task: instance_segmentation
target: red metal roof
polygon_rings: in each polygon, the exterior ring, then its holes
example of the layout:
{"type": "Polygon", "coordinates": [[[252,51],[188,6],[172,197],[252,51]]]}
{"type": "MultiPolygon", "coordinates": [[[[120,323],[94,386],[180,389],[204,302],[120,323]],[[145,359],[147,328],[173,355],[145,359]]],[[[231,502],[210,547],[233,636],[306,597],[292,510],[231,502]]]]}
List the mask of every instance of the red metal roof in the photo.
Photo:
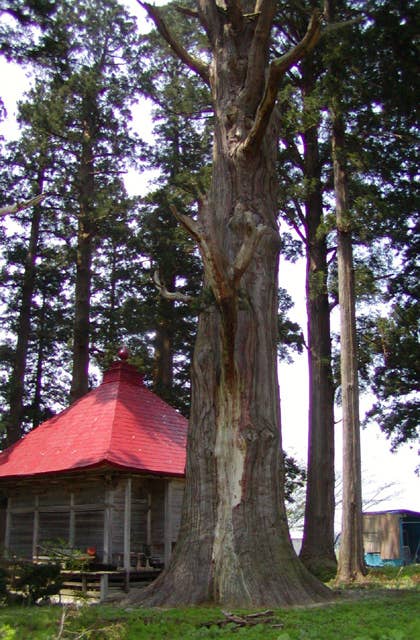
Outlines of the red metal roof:
{"type": "Polygon", "coordinates": [[[40,425],[15,444],[0,453],[0,478],[28,476],[42,474],[64,472],[108,464],[114,466],[158,474],[183,476],[185,471],[187,420],[174,409],[146,388],[141,375],[128,362],[114,363],[105,374],[101,385],[87,394],[65,410],[40,425]]]}

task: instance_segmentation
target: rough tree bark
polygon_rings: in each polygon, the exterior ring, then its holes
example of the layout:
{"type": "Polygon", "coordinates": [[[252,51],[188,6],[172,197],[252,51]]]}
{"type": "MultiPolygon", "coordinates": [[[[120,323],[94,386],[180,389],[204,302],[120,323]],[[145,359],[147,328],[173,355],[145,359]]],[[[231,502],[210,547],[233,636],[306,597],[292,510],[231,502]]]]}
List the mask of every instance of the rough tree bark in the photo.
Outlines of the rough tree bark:
{"type": "Polygon", "coordinates": [[[38,345],[36,357],[36,366],[34,380],[34,389],[32,401],[32,429],[38,426],[42,420],[41,405],[43,386],[43,375],[46,350],[46,343],[47,331],[45,327],[46,311],[46,302],[45,295],[42,295],[42,300],[38,315],[37,337],[38,345]]]}
{"type": "MultiPolygon", "coordinates": [[[[338,583],[349,583],[363,577],[366,572],[364,560],[362,524],[362,495],[359,404],[358,365],[356,330],[355,294],[350,210],[346,156],[345,126],[340,88],[337,83],[330,98],[329,110],[332,128],[332,151],[337,231],[337,250],[340,323],[340,365],[343,423],[343,484],[342,525],[337,575],[336,579],[338,583]]],[[[332,0],[326,0],[326,12],[327,21],[332,22],[335,16],[337,3],[332,0]]],[[[333,58],[329,72],[336,78],[340,78],[338,72],[343,72],[333,58]]]]}
{"type": "MultiPolygon", "coordinates": [[[[158,321],[156,329],[153,374],[153,388],[154,392],[164,399],[169,401],[173,382],[174,352],[173,344],[174,330],[174,301],[166,299],[161,295],[158,304],[158,311],[157,315],[158,321]]],[[[175,283],[175,276],[167,274],[164,278],[165,283],[168,282],[170,290],[174,289],[175,283]]]]}
{"type": "MultiPolygon", "coordinates": [[[[17,340],[14,358],[12,374],[10,378],[9,411],[6,424],[7,445],[9,446],[19,440],[22,435],[22,425],[25,390],[25,375],[31,324],[31,314],[36,275],[36,260],[38,253],[42,208],[40,204],[42,198],[38,197],[28,202],[35,202],[32,219],[28,249],[25,260],[24,272],[22,281],[21,300],[18,322],[17,340]]],[[[44,169],[40,168],[37,180],[37,187],[42,192],[44,177],[44,169]]]]}
{"type": "Polygon", "coordinates": [[[94,117],[96,110],[96,97],[86,96],[83,100],[83,135],[81,145],[78,188],[79,200],[76,263],[75,304],[73,331],[72,376],[70,395],[71,403],[86,394],[89,388],[88,375],[89,363],[91,290],[92,272],[93,241],[95,229],[93,214],[93,202],[95,185],[94,178],[94,164],[93,137],[95,128],[94,117]]]}
{"type": "MultiPolygon", "coordinates": [[[[328,265],[326,236],[320,230],[323,220],[322,190],[318,135],[318,124],[314,123],[303,132],[304,172],[307,189],[305,201],[306,289],[306,301],[308,325],[309,410],[307,487],[303,539],[300,557],[307,568],[317,575],[335,574],[337,566],[334,548],[334,389],[331,365],[331,348],[330,315],[327,284],[328,265]]],[[[313,56],[309,56],[301,63],[302,89],[305,110],[307,99],[312,97],[315,88],[316,74],[313,56]]],[[[313,113],[309,113],[307,121],[313,120],[313,113]]]]}
{"type": "Polygon", "coordinates": [[[362,524],[362,491],[360,437],[358,367],[356,328],[354,276],[352,249],[351,222],[349,218],[348,197],[344,146],[345,142],[343,117],[333,108],[331,110],[335,198],[336,202],[338,279],[340,316],[340,364],[343,422],[343,484],[342,525],[337,575],[336,580],[341,583],[349,583],[362,577],[366,572],[364,560],[362,524]]]}
{"type": "Polygon", "coordinates": [[[277,282],[279,242],[275,161],[277,156],[278,122],[273,113],[279,82],[286,71],[314,46],[319,36],[319,19],[314,15],[303,42],[269,66],[268,59],[271,27],[276,7],[275,0],[257,1],[253,12],[244,16],[239,0],[230,0],[221,4],[211,0],[198,0],[197,15],[209,38],[212,60],[209,67],[191,57],[173,38],[154,7],[143,5],[175,52],[210,85],[214,104],[215,124],[212,182],[208,194],[201,197],[197,221],[177,213],[178,218],[196,240],[203,260],[206,286],[214,298],[200,316],[192,368],[192,404],[188,438],[186,486],[180,534],[169,566],[149,588],[135,597],[148,605],[174,605],[212,602],[238,606],[280,605],[318,601],[329,597],[329,590],[308,572],[293,551],[286,523],[281,476],[281,443],[276,354],[277,320],[277,282]]]}

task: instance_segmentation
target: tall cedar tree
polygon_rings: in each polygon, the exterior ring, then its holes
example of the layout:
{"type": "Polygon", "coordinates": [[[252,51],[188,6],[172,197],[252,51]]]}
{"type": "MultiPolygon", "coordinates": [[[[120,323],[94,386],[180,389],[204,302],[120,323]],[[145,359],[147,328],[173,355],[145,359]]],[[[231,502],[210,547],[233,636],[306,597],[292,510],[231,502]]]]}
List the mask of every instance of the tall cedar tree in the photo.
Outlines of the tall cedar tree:
{"type": "MultiPolygon", "coordinates": [[[[319,135],[319,123],[315,122],[307,126],[302,133],[305,191],[304,212],[306,267],[306,298],[308,339],[309,403],[307,492],[303,541],[300,556],[306,566],[314,572],[330,570],[335,573],[336,563],[334,547],[334,451],[334,387],[331,363],[330,309],[327,284],[328,272],[328,249],[326,236],[322,229],[324,218],[319,135]]],[[[308,57],[301,64],[304,119],[306,106],[310,101],[315,89],[316,79],[316,66],[313,59],[308,57]]],[[[311,113],[306,122],[311,122],[311,113]]]]}
{"type": "MultiPolygon", "coordinates": [[[[339,57],[340,49],[336,46],[331,54],[329,71],[332,79],[330,85],[329,111],[332,131],[331,136],[337,235],[338,288],[340,316],[340,365],[343,423],[343,486],[342,525],[338,566],[336,579],[341,583],[348,583],[362,577],[365,573],[362,528],[362,497],[358,367],[356,328],[356,303],[353,258],[351,210],[349,197],[348,170],[346,156],[345,115],[342,103],[339,71],[342,67],[339,57]]],[[[334,21],[342,4],[333,0],[327,0],[325,4],[325,13],[330,24],[334,21]]]]}
{"type": "Polygon", "coordinates": [[[105,194],[123,168],[125,158],[134,150],[127,123],[130,119],[129,105],[135,100],[136,86],[128,82],[128,74],[135,74],[139,71],[135,62],[138,43],[134,34],[134,24],[121,7],[112,0],[105,3],[93,0],[83,4],[68,2],[62,3],[32,53],[33,59],[43,68],[44,76],[49,82],[53,93],[50,108],[52,112],[45,120],[51,134],[61,138],[70,158],[69,169],[72,173],[72,198],[77,204],[77,237],[73,347],[73,366],[70,399],[75,400],[88,391],[89,353],[91,333],[91,301],[94,252],[101,238],[101,219],[112,214],[112,203],[108,202],[109,210],[102,206],[105,194]]]}
{"type": "Polygon", "coordinates": [[[364,322],[360,337],[365,368],[361,371],[371,385],[375,398],[374,406],[368,415],[368,420],[374,420],[390,439],[393,450],[405,442],[417,442],[419,437],[420,404],[416,395],[419,377],[420,348],[418,339],[420,322],[418,253],[419,243],[418,205],[419,201],[418,178],[418,129],[417,106],[419,90],[417,36],[420,6],[411,0],[403,3],[384,3],[373,0],[366,4],[370,19],[362,32],[363,40],[353,44],[360,50],[363,46],[363,55],[360,60],[355,90],[360,99],[371,106],[359,112],[352,122],[351,133],[355,142],[352,149],[353,155],[357,144],[363,138],[363,154],[358,153],[358,165],[354,168],[353,175],[365,173],[367,177],[364,191],[358,188],[356,195],[358,225],[357,236],[368,246],[376,245],[385,264],[381,277],[376,276],[375,285],[382,284],[380,291],[385,306],[372,310],[364,322]]]}
{"type": "MultiPolygon", "coordinates": [[[[3,339],[5,344],[10,343],[10,368],[4,388],[5,423],[7,442],[11,444],[17,440],[33,421],[31,395],[34,352],[36,340],[35,326],[37,321],[34,317],[37,313],[40,297],[45,300],[45,291],[40,291],[39,272],[43,260],[48,260],[51,267],[58,249],[51,223],[51,204],[44,200],[22,213],[17,213],[13,223],[14,232],[2,246],[3,259],[8,266],[4,269],[1,285],[4,291],[6,313],[3,328],[3,339]],[[48,242],[51,246],[50,255],[46,259],[45,252],[48,242]],[[15,345],[9,338],[13,333],[16,337],[15,345]]],[[[21,130],[21,138],[5,146],[3,157],[2,174],[5,193],[19,201],[24,197],[44,190],[48,191],[51,185],[51,166],[54,147],[47,135],[32,122],[33,107],[31,103],[20,102],[18,119],[21,130]]],[[[62,308],[61,325],[65,326],[65,314],[62,308]]],[[[61,268],[62,282],[65,274],[61,268]]],[[[57,393],[60,387],[56,382],[57,393]]],[[[11,225],[6,221],[6,228],[11,225]]]]}
{"type": "MultiPolygon", "coordinates": [[[[308,448],[305,521],[300,558],[314,574],[335,574],[336,566],[334,543],[334,387],[331,363],[330,311],[327,282],[328,274],[328,249],[325,225],[323,197],[324,186],[322,176],[325,160],[321,143],[322,104],[320,84],[324,71],[319,51],[322,44],[300,62],[299,67],[289,74],[288,82],[280,99],[283,128],[279,156],[279,179],[282,185],[280,205],[282,217],[296,232],[304,247],[306,266],[307,347],[309,379],[308,448]]],[[[276,22],[281,38],[296,39],[304,34],[307,11],[300,7],[294,12],[289,12],[276,22]]],[[[316,3],[308,3],[313,10],[316,3]]]]}
{"type": "Polygon", "coordinates": [[[313,16],[303,41],[270,64],[271,31],[276,8],[275,1],[257,2],[245,15],[239,1],[227,2],[222,9],[212,0],[199,0],[190,19],[196,17],[207,35],[211,54],[210,65],[187,51],[178,40],[174,39],[157,8],[142,4],[176,54],[210,86],[215,118],[212,180],[208,192],[199,198],[197,220],[174,211],[198,245],[203,262],[206,285],[212,298],[200,317],[192,367],[192,402],[188,436],[186,482],[182,520],[176,548],[164,573],[139,597],[144,603],[174,605],[213,602],[239,606],[279,605],[318,601],[329,597],[329,590],[306,570],[293,551],[287,529],[284,500],[276,355],[277,329],[277,277],[280,240],[277,225],[277,182],[275,177],[278,133],[278,120],[274,112],[278,88],[285,72],[315,46],[320,34],[318,13],[313,16]]]}
{"type": "MultiPolygon", "coordinates": [[[[300,62],[299,66],[290,71],[279,96],[279,110],[281,114],[281,137],[279,149],[278,169],[280,192],[279,202],[281,219],[294,231],[299,240],[283,241],[283,253],[286,259],[293,259],[303,251],[306,263],[306,288],[308,380],[308,446],[305,523],[300,558],[315,575],[334,575],[337,567],[334,545],[334,384],[331,362],[330,308],[328,289],[328,251],[326,216],[324,212],[325,168],[331,157],[325,153],[327,145],[323,110],[322,81],[325,74],[321,53],[328,38],[324,37],[320,45],[300,62]]],[[[297,4],[292,12],[279,5],[276,23],[277,42],[298,40],[304,33],[309,9],[297,4]]],[[[316,3],[310,2],[309,6],[312,10],[316,3]]],[[[283,234],[283,240],[289,235],[283,234]]]]}
{"type": "Polygon", "coordinates": [[[41,418],[50,416],[50,407],[64,401],[63,387],[66,382],[61,370],[70,361],[63,351],[63,345],[68,345],[68,305],[66,295],[66,284],[68,277],[68,252],[59,232],[57,190],[57,154],[59,150],[37,119],[44,92],[34,90],[28,95],[29,101],[19,103],[18,119],[21,131],[19,140],[8,143],[3,154],[2,177],[5,191],[20,201],[20,194],[38,193],[41,188],[46,192],[54,191],[55,195],[30,208],[24,213],[18,213],[13,224],[14,234],[8,233],[7,240],[2,247],[4,269],[1,283],[6,311],[3,327],[4,344],[10,344],[10,367],[6,381],[3,387],[6,429],[9,443],[16,440],[29,428],[37,424],[41,418]],[[51,375],[48,362],[55,361],[54,387],[50,387],[51,375]],[[35,374],[35,368],[45,371],[43,376],[35,374]],[[46,400],[43,395],[43,390],[48,390],[50,397],[46,400]]]}
{"type": "MultiPolygon", "coordinates": [[[[145,153],[145,168],[159,170],[159,175],[154,181],[152,190],[144,200],[141,213],[141,253],[150,258],[155,281],[159,284],[160,296],[156,290],[149,292],[149,312],[150,331],[154,332],[153,390],[188,416],[190,404],[190,377],[189,372],[196,327],[197,305],[189,303],[189,296],[197,294],[201,285],[202,271],[194,243],[176,221],[170,210],[170,206],[176,206],[178,211],[185,213],[193,203],[197,189],[205,189],[207,168],[210,162],[211,138],[209,131],[209,92],[197,76],[171,55],[168,45],[156,32],[152,32],[145,40],[142,50],[145,76],[152,79],[149,87],[144,83],[145,90],[153,102],[154,143],[145,153]],[[181,288],[183,300],[172,292],[181,288]]],[[[170,14],[171,30],[191,46],[197,46],[197,32],[190,29],[176,9],[172,8],[170,14]]]]}
{"type": "Polygon", "coordinates": [[[0,5],[0,17],[4,18],[0,21],[0,54],[5,56],[9,59],[27,61],[27,56],[28,52],[39,35],[39,28],[43,29],[55,11],[55,4],[54,0],[1,0],[0,5]]]}
{"type": "MultiPolygon", "coordinates": [[[[40,234],[40,226],[43,206],[39,204],[34,207],[33,212],[21,288],[21,297],[17,331],[17,338],[13,361],[13,366],[10,380],[9,411],[6,422],[6,440],[8,446],[18,441],[23,434],[22,427],[25,393],[25,379],[31,324],[31,313],[35,288],[36,266],[40,234]]],[[[39,165],[36,189],[42,194],[45,168],[41,160],[39,165]]]]}

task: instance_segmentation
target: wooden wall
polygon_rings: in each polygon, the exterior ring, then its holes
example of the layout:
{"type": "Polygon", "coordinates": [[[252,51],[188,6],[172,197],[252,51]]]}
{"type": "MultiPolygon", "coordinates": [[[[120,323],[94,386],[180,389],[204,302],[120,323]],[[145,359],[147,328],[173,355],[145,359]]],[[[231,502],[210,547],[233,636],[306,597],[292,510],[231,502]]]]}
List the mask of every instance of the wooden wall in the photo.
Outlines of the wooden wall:
{"type": "Polygon", "coordinates": [[[379,553],[383,560],[388,560],[399,559],[401,555],[400,524],[400,519],[398,514],[386,513],[378,514],[364,514],[363,519],[363,529],[364,547],[365,553],[379,553]]]}
{"type": "Polygon", "coordinates": [[[168,545],[172,548],[178,534],[184,484],[183,480],[172,480],[148,478],[113,472],[110,474],[93,474],[64,479],[57,478],[43,482],[25,483],[4,488],[8,501],[5,541],[6,552],[24,558],[30,558],[38,553],[44,555],[42,548],[46,543],[58,541],[85,552],[88,547],[95,547],[98,560],[121,565],[121,557],[128,549],[131,554],[143,552],[148,548],[151,554],[164,560],[168,545]],[[127,494],[130,498],[130,513],[127,513],[127,494]]]}

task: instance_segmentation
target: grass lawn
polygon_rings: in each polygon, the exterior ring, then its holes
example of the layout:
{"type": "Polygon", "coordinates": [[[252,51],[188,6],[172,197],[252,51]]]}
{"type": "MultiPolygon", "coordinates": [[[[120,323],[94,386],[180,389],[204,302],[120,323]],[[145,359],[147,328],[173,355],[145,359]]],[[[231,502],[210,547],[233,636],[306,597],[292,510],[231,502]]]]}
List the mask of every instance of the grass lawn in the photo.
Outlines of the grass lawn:
{"type": "MultiPolygon", "coordinates": [[[[335,603],[317,607],[280,609],[273,612],[268,622],[251,627],[235,628],[233,623],[220,627],[215,623],[225,618],[218,608],[158,609],[154,610],[120,606],[104,605],[84,606],[78,609],[58,606],[18,607],[0,607],[0,640],[169,640],[190,640],[226,638],[273,640],[415,640],[420,639],[420,590],[418,580],[420,568],[408,572],[409,581],[399,572],[397,589],[395,582],[398,573],[375,572],[363,588],[344,592],[335,603]]],[[[234,611],[240,615],[247,613],[234,611]]]]}

